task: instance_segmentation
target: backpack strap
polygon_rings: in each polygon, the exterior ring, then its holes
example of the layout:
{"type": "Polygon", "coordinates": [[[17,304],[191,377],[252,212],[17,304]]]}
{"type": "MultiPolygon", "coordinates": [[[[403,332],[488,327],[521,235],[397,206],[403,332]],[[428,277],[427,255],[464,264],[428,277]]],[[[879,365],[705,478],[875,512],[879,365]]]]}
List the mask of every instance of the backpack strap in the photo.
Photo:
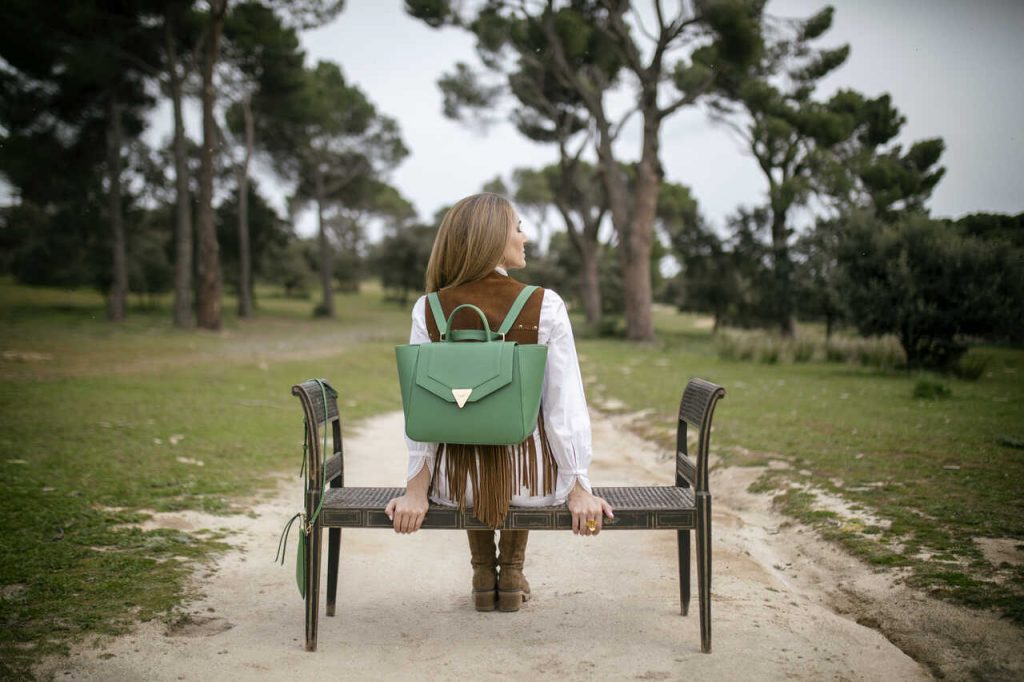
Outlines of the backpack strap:
{"type": "Polygon", "coordinates": [[[507,334],[518,317],[530,296],[539,288],[535,285],[525,286],[512,305],[509,311],[501,325],[496,331],[497,334],[502,335],[507,334]]]}
{"type": "Polygon", "coordinates": [[[447,322],[440,303],[438,293],[432,292],[427,295],[427,299],[431,308],[432,314],[439,333],[439,338],[445,336],[447,329],[447,322]]]}

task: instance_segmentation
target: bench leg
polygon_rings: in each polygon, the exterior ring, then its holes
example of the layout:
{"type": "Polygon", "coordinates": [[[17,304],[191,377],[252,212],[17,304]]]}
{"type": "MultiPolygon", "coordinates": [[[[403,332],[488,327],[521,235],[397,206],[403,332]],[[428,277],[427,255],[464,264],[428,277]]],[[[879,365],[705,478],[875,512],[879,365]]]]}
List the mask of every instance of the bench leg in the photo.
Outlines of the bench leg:
{"type": "Polygon", "coordinates": [[[697,515],[697,526],[696,533],[699,615],[701,638],[701,650],[705,653],[711,653],[711,610],[710,595],[712,562],[711,557],[711,496],[707,493],[698,493],[696,509],[697,515]]]}
{"type": "Polygon", "coordinates": [[[305,651],[316,651],[317,643],[318,616],[321,552],[321,524],[317,521],[308,540],[306,556],[307,564],[307,581],[305,607],[305,651]]]}
{"type": "Polygon", "coordinates": [[[690,530],[677,530],[677,547],[680,588],[681,615],[687,616],[688,612],[691,594],[691,579],[690,530]]]}
{"type": "Polygon", "coordinates": [[[329,618],[335,616],[335,609],[337,589],[341,539],[341,528],[329,528],[328,533],[327,589],[326,606],[326,614],[329,618]]]}

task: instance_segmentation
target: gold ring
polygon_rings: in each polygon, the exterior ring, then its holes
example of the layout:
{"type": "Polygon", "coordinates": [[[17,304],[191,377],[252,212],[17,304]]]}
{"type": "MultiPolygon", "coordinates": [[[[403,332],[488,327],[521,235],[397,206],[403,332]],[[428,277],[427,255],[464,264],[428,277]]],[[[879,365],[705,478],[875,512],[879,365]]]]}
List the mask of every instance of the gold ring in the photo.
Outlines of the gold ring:
{"type": "Polygon", "coordinates": [[[586,523],[588,530],[592,532],[596,530],[597,526],[597,522],[595,520],[591,519],[586,521],[586,523]]]}

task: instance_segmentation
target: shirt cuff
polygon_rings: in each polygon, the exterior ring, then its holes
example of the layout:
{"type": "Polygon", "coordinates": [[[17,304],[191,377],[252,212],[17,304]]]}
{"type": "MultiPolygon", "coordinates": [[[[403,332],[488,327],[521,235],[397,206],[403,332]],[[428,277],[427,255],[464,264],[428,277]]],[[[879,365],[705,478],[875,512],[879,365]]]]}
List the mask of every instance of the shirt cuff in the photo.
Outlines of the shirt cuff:
{"type": "Polygon", "coordinates": [[[555,501],[555,505],[560,505],[565,503],[569,494],[577,482],[588,492],[593,494],[587,470],[565,471],[559,469],[556,482],[555,501]]]}
{"type": "Polygon", "coordinates": [[[433,475],[434,456],[432,450],[426,449],[422,451],[416,451],[410,450],[409,455],[407,482],[416,477],[426,465],[431,476],[433,475]]]}

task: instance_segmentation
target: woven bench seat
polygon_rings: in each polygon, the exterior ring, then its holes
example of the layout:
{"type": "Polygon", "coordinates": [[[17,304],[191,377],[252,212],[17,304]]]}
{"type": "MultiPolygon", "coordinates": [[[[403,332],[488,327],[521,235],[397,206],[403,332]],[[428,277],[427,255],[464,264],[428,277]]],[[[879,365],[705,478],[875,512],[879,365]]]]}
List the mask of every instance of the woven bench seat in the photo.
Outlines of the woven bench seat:
{"type": "MultiPolygon", "coordinates": [[[[594,494],[607,500],[614,510],[615,519],[604,519],[604,530],[629,529],[691,529],[695,527],[695,509],[693,489],[666,486],[662,487],[616,487],[594,488],[594,494]]],[[[388,501],[403,494],[405,488],[389,487],[345,487],[328,489],[321,516],[326,527],[354,528],[392,528],[393,524],[383,511],[388,501]]],[[[549,507],[511,507],[502,529],[568,530],[572,528],[571,515],[564,505],[549,507]]],[[[471,508],[461,512],[457,509],[432,503],[423,521],[422,529],[479,529],[487,527],[474,517],[471,508]]]]}
{"type": "MultiPolygon", "coordinates": [[[[701,379],[691,379],[684,390],[676,423],[675,486],[594,487],[594,494],[607,500],[614,510],[615,519],[604,519],[603,530],[668,530],[676,532],[681,614],[688,615],[691,583],[691,530],[695,536],[701,651],[711,651],[710,589],[711,579],[711,496],[708,486],[708,455],[712,418],[716,402],[726,394],[723,388],[701,379]],[[698,431],[696,459],[688,456],[687,424],[698,431]]],[[[323,506],[314,523],[303,530],[309,534],[305,552],[306,650],[316,651],[320,596],[321,530],[328,529],[326,615],[335,616],[342,528],[367,528],[394,529],[384,510],[390,499],[403,495],[404,487],[349,487],[344,485],[344,457],[336,392],[314,379],[292,387],[292,393],[301,400],[306,424],[305,448],[309,455],[306,473],[305,518],[310,519],[323,498],[323,506]],[[333,445],[327,454],[323,450],[324,429],[333,445]]],[[[571,530],[572,516],[565,505],[546,507],[511,507],[502,529],[571,530]]],[[[420,529],[486,529],[471,511],[431,503],[420,529]]]]}

